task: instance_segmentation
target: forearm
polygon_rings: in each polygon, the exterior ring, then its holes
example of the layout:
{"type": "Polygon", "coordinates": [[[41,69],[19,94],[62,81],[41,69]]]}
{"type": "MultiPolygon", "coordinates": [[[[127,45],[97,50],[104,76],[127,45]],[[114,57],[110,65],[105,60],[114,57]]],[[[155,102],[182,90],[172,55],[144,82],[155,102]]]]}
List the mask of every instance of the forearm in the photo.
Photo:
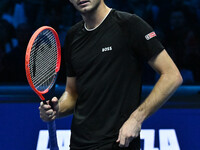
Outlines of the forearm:
{"type": "Polygon", "coordinates": [[[75,106],[76,104],[77,96],[78,98],[77,94],[66,91],[65,91],[60,98],[59,101],[58,105],[59,105],[58,115],[57,118],[59,118],[72,114],[75,106]]]}
{"type": "Polygon", "coordinates": [[[182,79],[179,73],[175,74],[164,74],[160,76],[160,78],[149,95],[139,107],[131,114],[130,118],[134,118],[135,119],[139,122],[141,123],[147,118],[161,107],[170,97],[182,83],[182,79]]]}

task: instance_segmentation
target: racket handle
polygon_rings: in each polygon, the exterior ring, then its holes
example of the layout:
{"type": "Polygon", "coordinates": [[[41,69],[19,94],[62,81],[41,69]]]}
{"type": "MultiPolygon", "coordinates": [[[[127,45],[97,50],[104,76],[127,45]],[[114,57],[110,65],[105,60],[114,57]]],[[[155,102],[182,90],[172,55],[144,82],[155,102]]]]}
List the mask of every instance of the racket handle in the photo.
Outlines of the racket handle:
{"type": "Polygon", "coordinates": [[[47,125],[49,134],[50,146],[50,150],[59,150],[57,142],[56,131],[56,127],[55,120],[48,122],[47,125]]]}

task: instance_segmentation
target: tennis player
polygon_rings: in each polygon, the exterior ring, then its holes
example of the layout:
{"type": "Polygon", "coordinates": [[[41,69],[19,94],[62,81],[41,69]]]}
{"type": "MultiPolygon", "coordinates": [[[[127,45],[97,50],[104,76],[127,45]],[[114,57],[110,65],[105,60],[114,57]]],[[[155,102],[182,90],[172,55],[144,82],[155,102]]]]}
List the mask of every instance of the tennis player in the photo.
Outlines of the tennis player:
{"type": "Polygon", "coordinates": [[[59,101],[55,96],[52,100],[55,109],[52,109],[50,105],[41,103],[39,108],[40,110],[40,116],[43,121],[47,121],[66,116],[73,113],[73,119],[71,127],[71,135],[70,150],[112,150],[117,149],[140,150],[140,132],[143,121],[162,106],[182,83],[182,78],[176,66],[162,45],[157,38],[156,34],[148,24],[136,15],[118,11],[107,7],[103,0],[69,0],[80,13],[81,13],[83,20],[72,27],[68,33],[65,44],[67,73],[67,78],[66,89],[59,101]],[[141,105],[140,103],[142,64],[145,61],[156,71],[161,75],[151,92],[141,105]]]}

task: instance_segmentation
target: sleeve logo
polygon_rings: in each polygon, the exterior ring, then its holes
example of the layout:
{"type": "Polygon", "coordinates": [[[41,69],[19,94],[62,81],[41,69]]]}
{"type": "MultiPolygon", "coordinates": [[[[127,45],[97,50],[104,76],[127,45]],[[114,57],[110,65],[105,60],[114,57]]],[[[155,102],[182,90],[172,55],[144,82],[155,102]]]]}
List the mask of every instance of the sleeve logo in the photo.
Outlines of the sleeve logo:
{"type": "Polygon", "coordinates": [[[149,40],[156,36],[156,33],[154,31],[150,33],[145,36],[146,40],[149,40]]]}

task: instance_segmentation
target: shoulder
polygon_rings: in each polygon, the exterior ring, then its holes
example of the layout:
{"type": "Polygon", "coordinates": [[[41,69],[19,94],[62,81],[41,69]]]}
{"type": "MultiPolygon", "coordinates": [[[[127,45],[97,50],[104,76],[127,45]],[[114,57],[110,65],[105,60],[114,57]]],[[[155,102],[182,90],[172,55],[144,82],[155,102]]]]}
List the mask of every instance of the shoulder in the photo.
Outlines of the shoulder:
{"type": "Polygon", "coordinates": [[[113,8],[112,12],[111,17],[112,15],[112,21],[113,21],[122,29],[124,33],[128,35],[132,35],[135,36],[136,34],[140,34],[141,30],[145,30],[148,29],[149,31],[150,27],[141,17],[140,17],[135,14],[133,14],[126,12],[115,10],[113,8]]]}
{"type": "Polygon", "coordinates": [[[70,28],[67,34],[67,37],[71,37],[77,33],[78,31],[82,30],[83,26],[83,21],[81,21],[77,23],[70,28]]]}
{"type": "Polygon", "coordinates": [[[122,22],[129,23],[127,22],[132,23],[130,22],[136,23],[141,20],[142,20],[140,17],[135,14],[132,14],[127,12],[115,10],[113,10],[112,15],[112,16],[115,20],[119,22],[122,22]]]}
{"type": "Polygon", "coordinates": [[[64,45],[64,49],[68,49],[72,42],[74,38],[77,33],[77,32],[81,30],[83,26],[83,21],[81,21],[77,23],[71,27],[68,31],[66,36],[64,45]]]}

